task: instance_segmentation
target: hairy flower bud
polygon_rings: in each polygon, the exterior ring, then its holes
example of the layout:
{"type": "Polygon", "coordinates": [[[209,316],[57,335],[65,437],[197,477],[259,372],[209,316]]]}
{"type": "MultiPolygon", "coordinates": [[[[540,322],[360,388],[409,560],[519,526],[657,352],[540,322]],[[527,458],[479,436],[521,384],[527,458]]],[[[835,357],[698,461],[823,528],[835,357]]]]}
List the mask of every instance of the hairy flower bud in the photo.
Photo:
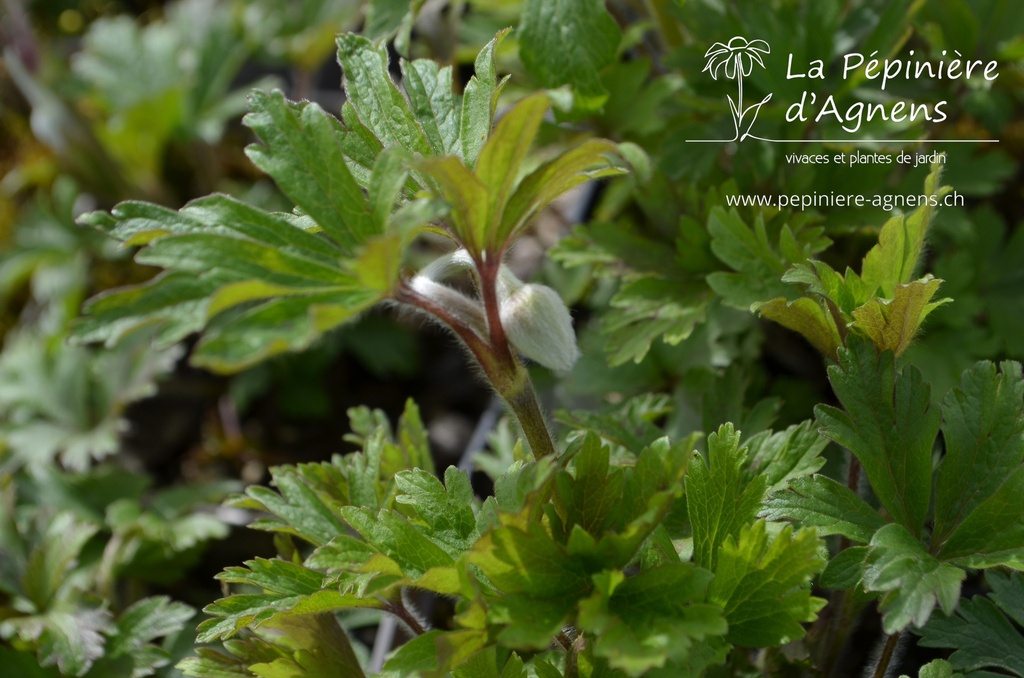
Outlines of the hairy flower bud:
{"type": "Polygon", "coordinates": [[[523,284],[503,265],[499,276],[500,318],[510,344],[525,357],[553,370],[561,372],[567,371],[573,366],[579,355],[569,311],[555,290],[541,284],[523,284]]]}

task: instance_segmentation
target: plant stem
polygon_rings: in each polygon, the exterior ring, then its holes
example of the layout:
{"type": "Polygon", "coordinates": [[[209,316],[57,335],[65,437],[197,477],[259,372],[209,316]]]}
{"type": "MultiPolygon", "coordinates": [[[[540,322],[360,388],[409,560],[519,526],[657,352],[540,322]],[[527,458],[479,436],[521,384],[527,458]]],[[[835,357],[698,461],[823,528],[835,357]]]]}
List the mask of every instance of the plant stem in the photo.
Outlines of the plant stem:
{"type": "Polygon", "coordinates": [[[873,678],[885,678],[891,662],[902,636],[902,631],[889,635],[878,662],[873,673],[873,678]]]}
{"type": "Polygon", "coordinates": [[[505,402],[518,421],[528,444],[537,458],[554,455],[555,448],[528,373],[512,352],[500,321],[500,310],[495,284],[497,268],[484,265],[480,271],[481,293],[486,311],[489,338],[485,339],[456,315],[430,298],[419,293],[403,282],[394,295],[395,300],[422,310],[441,322],[459,337],[481,367],[494,389],[505,402]]]}
{"type": "Polygon", "coordinates": [[[518,377],[512,390],[505,393],[499,392],[515,415],[527,441],[537,459],[555,454],[554,444],[549,430],[527,371],[522,365],[516,364],[518,377]]]}
{"type": "Polygon", "coordinates": [[[424,634],[426,630],[417,618],[405,605],[401,599],[394,601],[389,601],[383,609],[388,612],[394,615],[404,623],[416,636],[424,634]]]}

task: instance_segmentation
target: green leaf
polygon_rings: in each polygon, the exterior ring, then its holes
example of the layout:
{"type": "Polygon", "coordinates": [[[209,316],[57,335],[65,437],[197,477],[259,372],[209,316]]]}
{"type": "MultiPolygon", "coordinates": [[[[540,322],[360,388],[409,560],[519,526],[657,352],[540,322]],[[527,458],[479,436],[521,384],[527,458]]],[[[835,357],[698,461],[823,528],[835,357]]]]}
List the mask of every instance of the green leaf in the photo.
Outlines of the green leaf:
{"type": "Polygon", "coordinates": [[[965,671],[977,671],[981,669],[1001,669],[1015,676],[1024,677],[1024,634],[1017,625],[1024,623],[1024,577],[1019,573],[1006,574],[990,570],[985,576],[994,591],[987,597],[978,596],[960,602],[955,614],[946,618],[933,617],[921,631],[920,644],[925,647],[956,649],[948,658],[954,669],[965,671]]]}
{"type": "Polygon", "coordinates": [[[739,537],[742,528],[752,522],[757,514],[766,490],[766,477],[759,475],[745,482],[741,474],[748,450],[739,447],[740,434],[733,429],[731,424],[725,424],[709,436],[707,441],[708,455],[707,461],[700,455],[694,455],[686,480],[686,502],[693,534],[694,562],[701,567],[714,570],[719,557],[720,547],[727,539],[739,537]]]}
{"type": "Polygon", "coordinates": [[[1020,363],[1003,362],[998,372],[992,362],[982,362],[965,372],[960,385],[947,394],[943,401],[943,435],[946,445],[946,453],[938,472],[936,483],[935,527],[933,531],[933,548],[943,560],[951,560],[966,567],[990,567],[1001,564],[1019,568],[1024,565],[1024,465],[1024,381],[1020,363]]]}
{"type": "Polygon", "coordinates": [[[391,79],[387,72],[388,58],[385,44],[376,49],[368,38],[348,33],[337,37],[338,59],[345,73],[345,89],[348,99],[355,107],[362,122],[368,126],[385,147],[395,145],[421,155],[430,155],[431,149],[426,137],[410,110],[408,103],[391,79]]]}
{"type": "Polygon", "coordinates": [[[870,542],[862,580],[865,590],[883,593],[880,604],[885,632],[890,634],[901,630],[912,624],[918,627],[925,626],[937,602],[947,616],[952,613],[960,596],[961,582],[966,576],[963,570],[955,566],[941,562],[928,552],[924,545],[902,525],[890,524],[877,531],[870,542]]]}
{"type": "MultiPolygon", "coordinates": [[[[962,678],[962,674],[953,672],[953,668],[950,663],[942,659],[935,659],[920,668],[917,678],[962,678]]],[[[909,678],[905,673],[899,678],[909,678]]]]}
{"type": "Polygon", "coordinates": [[[459,134],[461,121],[460,111],[453,90],[451,67],[440,68],[436,61],[429,59],[418,59],[411,62],[403,61],[401,65],[405,90],[409,98],[411,112],[423,130],[436,156],[457,155],[461,149],[459,134]]]}
{"type": "Polygon", "coordinates": [[[570,427],[574,431],[567,436],[570,441],[589,431],[597,434],[604,441],[625,452],[630,452],[647,447],[665,434],[658,422],[673,410],[671,398],[663,394],[645,393],[626,400],[610,408],[606,411],[596,412],[589,410],[555,411],[556,420],[570,427]]]}
{"type": "Polygon", "coordinates": [[[736,272],[712,272],[707,277],[707,282],[729,305],[746,310],[755,304],[779,297],[788,297],[791,289],[780,280],[790,264],[803,262],[809,256],[825,248],[831,242],[821,236],[822,228],[804,229],[796,236],[788,225],[770,230],[761,214],[757,215],[752,228],[746,224],[735,209],[726,210],[718,206],[709,213],[707,229],[712,238],[709,246],[716,256],[736,272]],[[799,257],[794,262],[790,256],[799,257]]]}
{"type": "Polygon", "coordinates": [[[694,284],[651,276],[634,278],[627,281],[611,301],[612,307],[602,319],[601,331],[607,338],[606,348],[609,364],[614,367],[630,361],[638,363],[644,359],[654,341],[660,339],[671,345],[675,345],[689,337],[697,326],[705,320],[712,295],[704,283],[694,284]]]}
{"type": "Polygon", "coordinates": [[[38,612],[44,612],[54,604],[63,585],[68,581],[70,573],[76,565],[82,549],[88,540],[97,533],[98,528],[94,525],[76,520],[72,513],[62,512],[52,519],[41,542],[34,547],[29,554],[22,580],[22,587],[25,594],[32,602],[38,612]]]}
{"type": "Polygon", "coordinates": [[[212,616],[198,626],[197,642],[207,643],[232,637],[244,628],[256,629],[267,623],[278,622],[284,618],[335,612],[339,610],[354,608],[368,608],[379,609],[385,605],[379,600],[341,593],[335,590],[324,589],[310,595],[260,594],[240,594],[221,599],[205,607],[203,611],[212,616]]]}
{"type": "Polygon", "coordinates": [[[446,576],[443,571],[454,567],[454,558],[439,545],[418,530],[403,517],[389,510],[382,510],[375,515],[369,509],[348,506],[340,508],[342,515],[347,523],[371,546],[396,564],[403,575],[414,581],[421,580],[433,570],[440,570],[436,574],[442,580],[430,582],[431,586],[421,581],[420,586],[433,589],[439,588],[442,593],[454,593],[457,588],[454,572],[446,576]]]}
{"type": "Polygon", "coordinates": [[[861,275],[861,279],[871,290],[880,289],[884,298],[893,299],[899,285],[911,282],[919,258],[923,250],[926,236],[935,211],[930,198],[943,196],[949,191],[949,187],[938,188],[943,165],[935,163],[925,181],[924,194],[928,198],[909,216],[902,215],[894,216],[885,223],[880,231],[878,244],[873,247],[864,258],[861,275]]]}
{"type": "Polygon", "coordinates": [[[948,298],[930,302],[942,281],[927,276],[920,280],[896,286],[893,298],[889,299],[873,298],[852,312],[854,322],[850,327],[871,339],[880,351],[891,351],[898,356],[910,345],[924,320],[934,309],[952,300],[948,298]]]}
{"type": "Polygon", "coordinates": [[[515,105],[498,123],[481,151],[473,173],[486,189],[488,197],[486,232],[483,238],[489,248],[494,251],[512,235],[502,227],[507,204],[519,180],[519,170],[536,136],[549,105],[546,95],[541,93],[527,97],[515,105]]]}
{"type": "Polygon", "coordinates": [[[603,572],[594,576],[595,593],[580,604],[579,627],[595,635],[594,654],[607,659],[610,666],[623,671],[630,676],[640,676],[650,669],[662,666],[669,661],[685,661],[688,657],[692,646],[709,637],[724,635],[728,627],[719,607],[703,603],[712,577],[710,573],[689,563],[677,563],[646,570],[628,578],[618,571],[603,572]]]}
{"type": "MultiPolygon", "coordinates": [[[[493,644],[485,648],[488,641],[486,632],[473,629],[449,631],[431,630],[414,638],[400,647],[384,664],[385,674],[413,678],[445,678],[450,675],[456,678],[499,677],[493,644]]],[[[511,657],[509,663],[515,666],[511,657]]]]}
{"type": "MultiPolygon", "coordinates": [[[[617,146],[609,141],[601,139],[590,139],[563,152],[542,164],[523,178],[509,198],[504,210],[493,214],[496,223],[501,219],[494,241],[503,243],[517,234],[545,207],[565,192],[588,181],[623,174],[626,170],[611,163],[610,158],[617,155],[617,146]]],[[[530,104],[523,115],[536,114],[539,104],[536,97],[522,102],[530,104]]],[[[492,174],[501,172],[501,166],[495,166],[490,170],[492,174]]],[[[500,143],[512,143],[504,135],[500,143]]]]}
{"type": "Polygon", "coordinates": [[[107,347],[112,347],[128,334],[147,326],[155,326],[155,346],[165,348],[202,329],[205,324],[211,295],[232,279],[220,272],[198,275],[166,271],[147,283],[101,293],[87,302],[84,307],[85,316],[77,320],[72,327],[70,339],[79,342],[103,341],[107,347]]]}
{"type": "Polygon", "coordinates": [[[303,538],[315,545],[325,544],[337,535],[345,533],[346,527],[334,510],[325,503],[304,480],[302,471],[294,467],[272,467],[271,472],[277,492],[258,486],[247,488],[246,495],[254,502],[250,505],[243,501],[234,504],[264,510],[274,515],[275,519],[265,519],[253,525],[261,529],[285,532],[303,538]]]}
{"type": "Polygon", "coordinates": [[[131,656],[133,664],[133,676],[148,675],[154,669],[165,665],[170,662],[170,657],[164,649],[153,644],[152,641],[174,634],[181,630],[194,613],[193,609],[181,603],[173,602],[166,596],[158,596],[140,600],[125,610],[118,618],[116,624],[117,633],[111,639],[106,648],[107,657],[131,656]]]}
{"type": "Polygon", "coordinates": [[[828,367],[828,373],[833,389],[844,409],[821,405],[814,409],[823,434],[851,451],[859,460],[878,499],[895,521],[905,526],[914,534],[920,534],[929,508],[932,476],[932,449],[940,421],[940,410],[931,406],[930,388],[916,369],[910,366],[897,373],[892,353],[877,354],[869,343],[851,338],[848,347],[839,349],[839,364],[828,367]]]}
{"type": "Polygon", "coordinates": [[[307,102],[298,104],[286,100],[280,90],[269,94],[255,90],[250,96],[250,112],[243,120],[265,144],[247,147],[247,154],[253,163],[273,177],[281,190],[320,226],[344,252],[350,253],[376,231],[360,187],[346,165],[343,141],[346,132],[340,122],[329,116],[316,104],[307,102]]]}
{"type": "Polygon", "coordinates": [[[801,623],[813,621],[827,601],[811,596],[810,581],[826,565],[820,554],[822,544],[812,529],[794,531],[788,525],[769,543],[767,524],[761,520],[751,525],[744,525],[737,535],[730,535],[722,544],[709,593],[709,602],[722,606],[728,625],[727,641],[746,647],[776,646],[802,637],[805,633],[801,623]]]}
{"type": "Polygon", "coordinates": [[[457,157],[450,156],[442,158],[423,161],[421,166],[437,183],[440,188],[440,194],[451,206],[450,218],[453,230],[461,243],[473,255],[479,254],[485,248],[488,217],[489,198],[487,188],[457,157]]]}
{"type": "Polygon", "coordinates": [[[868,543],[876,531],[885,525],[886,521],[862,499],[850,489],[825,476],[815,474],[809,477],[802,477],[793,481],[789,487],[773,493],[765,500],[760,516],[772,521],[791,520],[808,527],[815,527],[820,535],[840,534],[856,542],[868,543]]]}
{"type": "Polygon", "coordinates": [[[843,343],[835,320],[822,303],[807,297],[803,297],[790,301],[783,297],[778,297],[767,302],[753,305],[752,309],[760,315],[802,335],[816,349],[826,357],[834,360],[839,346],[843,343]]]}
{"type": "Polygon", "coordinates": [[[466,85],[463,98],[459,130],[461,157],[467,167],[474,168],[481,149],[490,134],[499,96],[508,77],[499,82],[497,79],[494,54],[510,29],[503,29],[479,52],[475,62],[475,73],[466,85]]]}
{"type": "Polygon", "coordinates": [[[553,540],[539,522],[531,521],[522,527],[510,525],[493,529],[482,536],[469,555],[469,563],[478,567],[499,593],[494,597],[487,599],[489,620],[504,627],[498,635],[499,639],[513,646],[545,648],[575,608],[577,599],[588,593],[591,586],[589,575],[582,563],[570,556],[565,547],[553,540]]]}
{"type": "Polygon", "coordinates": [[[56,665],[63,675],[82,676],[104,653],[104,634],[111,630],[110,615],[106,610],[78,609],[73,611],[50,611],[35,623],[42,623],[43,629],[39,639],[38,653],[40,666],[46,667],[56,665]]]}
{"type": "Polygon", "coordinates": [[[614,59],[620,39],[619,27],[600,0],[527,0],[522,10],[520,30],[521,57],[526,68],[543,86],[553,88],[568,84],[574,89],[573,107],[578,111],[586,113],[600,109],[608,95],[600,80],[599,71],[614,59]]]}
{"type": "Polygon", "coordinates": [[[853,589],[860,584],[864,568],[864,564],[869,550],[867,546],[851,546],[841,551],[833,557],[820,575],[819,584],[823,587],[836,590],[853,589]]]}
{"type": "Polygon", "coordinates": [[[399,492],[395,499],[398,504],[415,508],[416,519],[413,524],[425,526],[427,535],[455,558],[468,550],[478,537],[473,509],[474,494],[467,474],[453,467],[446,469],[444,485],[432,474],[419,469],[398,473],[395,480],[399,492]]]}
{"type": "Polygon", "coordinates": [[[746,441],[751,459],[747,468],[751,474],[763,474],[766,478],[767,486],[766,491],[771,492],[785,488],[796,480],[808,476],[821,468],[826,463],[821,453],[828,444],[828,439],[820,435],[814,427],[812,421],[806,421],[801,424],[791,426],[780,432],[763,431],[751,437],[746,441]]]}
{"type": "Polygon", "coordinates": [[[573,457],[574,474],[563,470],[556,477],[558,493],[565,506],[565,528],[570,531],[576,524],[594,537],[600,537],[609,527],[622,498],[626,479],[622,468],[610,467],[610,450],[600,443],[600,439],[592,433],[584,440],[581,448],[573,457]]]}

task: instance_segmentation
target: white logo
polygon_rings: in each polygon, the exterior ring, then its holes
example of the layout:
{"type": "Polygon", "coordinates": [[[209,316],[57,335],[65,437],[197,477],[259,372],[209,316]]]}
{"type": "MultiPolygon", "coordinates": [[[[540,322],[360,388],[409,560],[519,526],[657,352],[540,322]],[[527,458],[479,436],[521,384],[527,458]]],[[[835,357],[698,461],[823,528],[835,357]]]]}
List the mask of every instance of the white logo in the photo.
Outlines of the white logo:
{"type": "Polygon", "coordinates": [[[737,80],[738,92],[736,101],[727,94],[736,133],[732,139],[708,140],[725,142],[742,141],[751,135],[750,131],[761,107],[772,98],[770,93],[760,101],[744,108],[743,93],[743,78],[751,74],[755,63],[762,68],[766,68],[760,54],[770,54],[770,47],[766,41],[758,39],[748,40],[741,36],[735,36],[726,44],[717,41],[708,49],[705,55],[707,62],[704,71],[709,72],[716,81],[720,72],[724,72],[725,78],[737,80]]]}

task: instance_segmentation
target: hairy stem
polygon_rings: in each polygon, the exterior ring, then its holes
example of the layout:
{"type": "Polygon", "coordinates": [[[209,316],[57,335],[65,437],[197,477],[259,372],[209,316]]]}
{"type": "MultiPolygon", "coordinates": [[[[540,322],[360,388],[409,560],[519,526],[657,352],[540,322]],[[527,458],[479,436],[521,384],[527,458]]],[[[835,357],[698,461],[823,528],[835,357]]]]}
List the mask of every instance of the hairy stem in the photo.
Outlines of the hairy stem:
{"type": "Polygon", "coordinates": [[[902,632],[898,632],[888,636],[877,664],[873,673],[873,678],[884,678],[886,675],[902,636],[902,632]]]}
{"type": "Polygon", "coordinates": [[[403,281],[393,297],[396,301],[410,305],[431,315],[457,335],[479,364],[496,392],[503,399],[518,421],[528,444],[537,458],[555,454],[554,444],[527,371],[511,351],[500,320],[500,309],[495,286],[497,267],[490,275],[480,272],[481,291],[488,323],[488,337],[484,338],[454,313],[429,297],[421,294],[403,281]]]}
{"type": "Polygon", "coordinates": [[[427,630],[413,612],[407,608],[402,600],[400,599],[394,601],[390,601],[385,605],[383,609],[392,614],[400,620],[417,636],[424,634],[427,630]]]}

